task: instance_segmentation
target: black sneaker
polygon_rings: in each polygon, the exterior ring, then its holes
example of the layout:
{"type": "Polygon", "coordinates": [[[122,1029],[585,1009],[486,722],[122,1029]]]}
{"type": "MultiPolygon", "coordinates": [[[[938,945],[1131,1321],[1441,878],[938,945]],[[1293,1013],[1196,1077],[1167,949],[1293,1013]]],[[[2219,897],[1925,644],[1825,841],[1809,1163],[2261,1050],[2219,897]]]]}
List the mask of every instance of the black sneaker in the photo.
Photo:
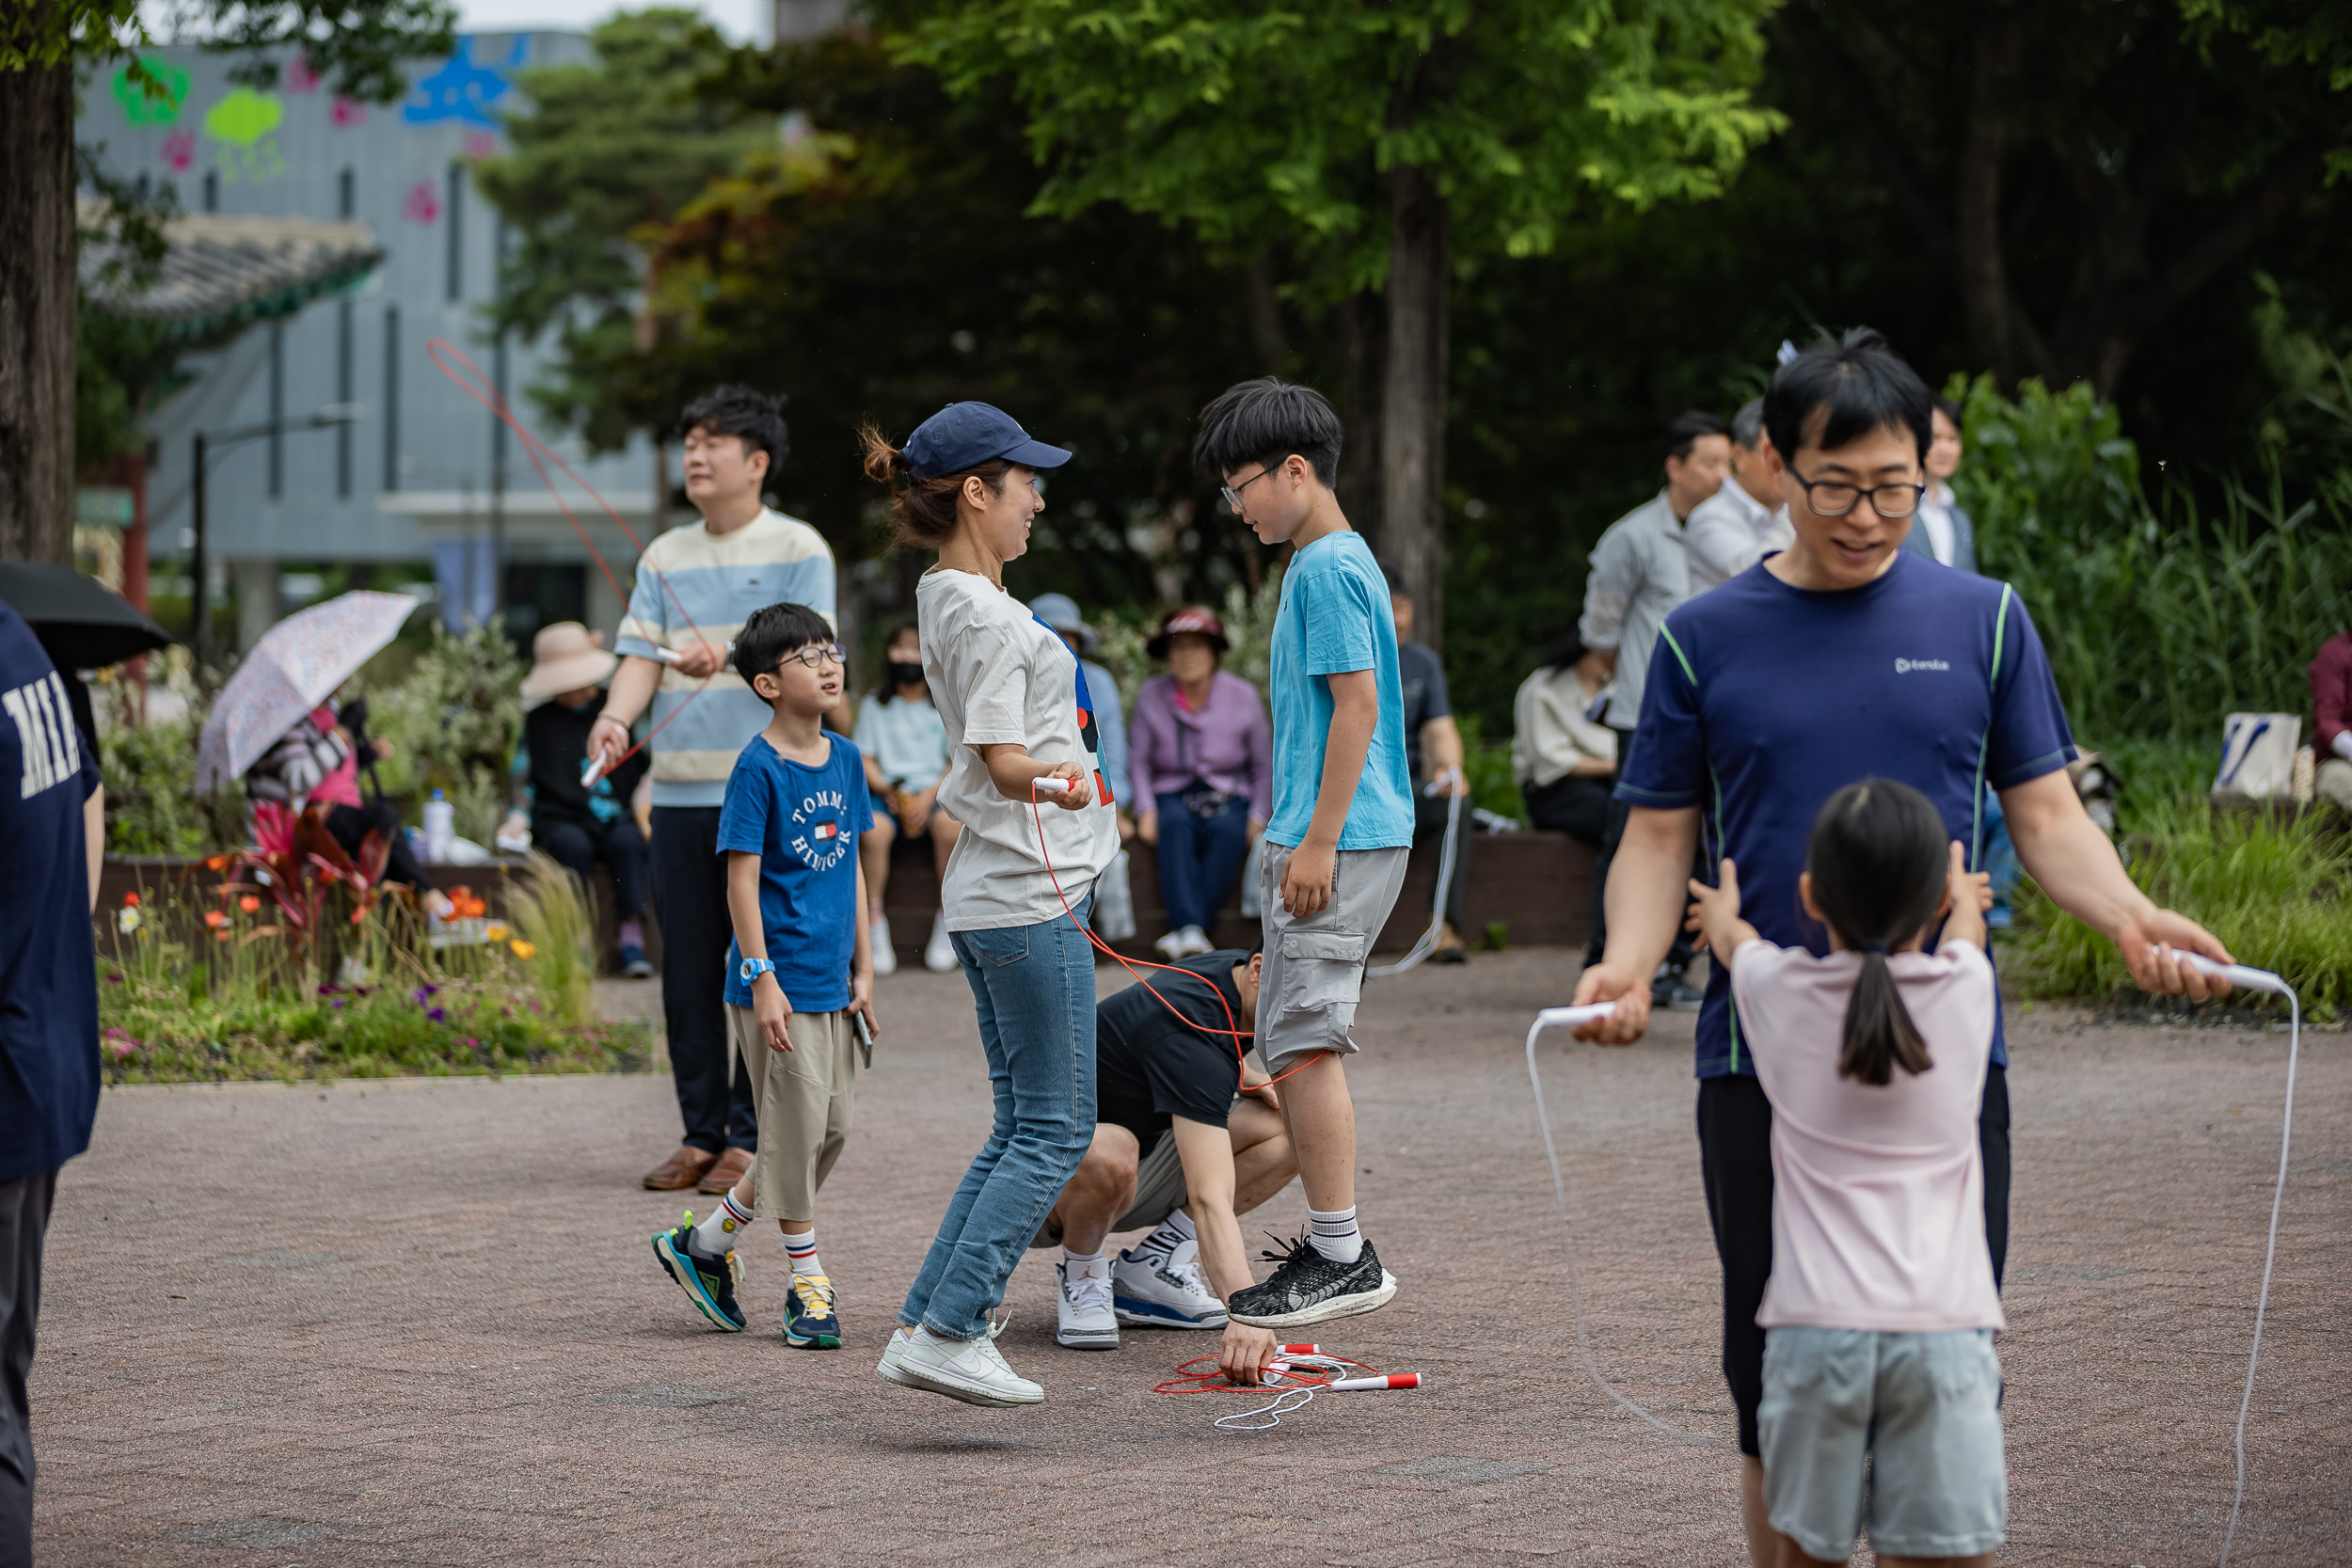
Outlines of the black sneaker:
{"type": "Polygon", "coordinates": [[[1653,980],[1651,1004],[1653,1010],[1691,1012],[1700,1010],[1706,992],[1689,983],[1685,973],[1661,964],[1653,980]]]}
{"type": "Polygon", "coordinates": [[[1285,1243],[1285,1252],[1262,1252],[1261,1257],[1279,1264],[1268,1281],[1232,1293],[1226,1306],[1231,1321],[1262,1328],[1290,1328],[1373,1311],[1387,1304],[1397,1291],[1397,1281],[1381,1267],[1373,1244],[1365,1239],[1359,1260],[1344,1264],[1327,1259],[1304,1235],[1285,1243]]]}

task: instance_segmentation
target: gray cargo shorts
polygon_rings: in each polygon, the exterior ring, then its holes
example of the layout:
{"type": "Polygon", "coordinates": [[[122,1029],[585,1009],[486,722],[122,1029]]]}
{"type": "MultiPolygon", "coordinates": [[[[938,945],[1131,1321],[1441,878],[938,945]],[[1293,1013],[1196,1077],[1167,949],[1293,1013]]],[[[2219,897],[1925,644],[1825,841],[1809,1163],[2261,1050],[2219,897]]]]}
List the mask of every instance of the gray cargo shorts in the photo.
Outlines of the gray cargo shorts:
{"type": "Polygon", "coordinates": [[[1331,899],[1320,911],[1302,921],[1281,908],[1279,886],[1293,849],[1269,843],[1261,861],[1260,887],[1264,955],[1256,1021],[1256,1044],[1268,1073],[1279,1076],[1304,1055],[1321,1051],[1349,1055],[1359,1050],[1349,1037],[1365,964],[1403,884],[1409,854],[1407,847],[1337,853],[1331,899]]]}

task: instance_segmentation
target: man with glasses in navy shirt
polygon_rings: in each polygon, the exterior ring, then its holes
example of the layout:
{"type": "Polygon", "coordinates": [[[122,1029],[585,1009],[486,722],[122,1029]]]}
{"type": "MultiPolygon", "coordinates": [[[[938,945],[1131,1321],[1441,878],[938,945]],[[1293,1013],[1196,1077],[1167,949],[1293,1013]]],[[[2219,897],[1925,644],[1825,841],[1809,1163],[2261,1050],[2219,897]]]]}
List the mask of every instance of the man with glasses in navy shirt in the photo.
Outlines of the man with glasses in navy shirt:
{"type": "MultiPolygon", "coordinates": [[[[1814,816],[1836,789],[1867,776],[1899,779],[1930,796],[1975,864],[1981,852],[1983,787],[1996,791],[2024,864],[2057,905],[2111,939],[2143,989],[2199,999],[2226,989],[2178,961],[2175,948],[2227,961],[2224,948],[2193,921],[2157,907],[2128,879],[2107,836],[2089,818],[2064,768],[2074,751],[2060,699],[2026,609],[2005,583],[1955,571],[1902,547],[1920,500],[1932,404],[1926,386],[1876,332],[1862,328],[1795,357],[1774,375],[1763,413],[1795,542],[1667,615],[1651,659],[1634,750],[1615,790],[1630,815],[1607,882],[1607,950],[1579,979],[1576,1003],[1616,1001],[1613,1016],[1577,1033],[1610,1045],[1638,1040],[1650,1015],[1650,977],[1682,926],[1693,852],[1736,864],[1747,914],[1765,940],[1826,954],[1826,932],[1802,914],[1797,887],[1814,816]]],[[[1772,1266],[1772,1110],[1754,1074],[1753,1053],[1772,1048],[1743,1032],[1724,971],[1713,965],[1697,1026],[1698,1123],[1704,1187],[1724,1281],[1724,1367],[1738,1408],[1744,1528],[1757,1568],[1776,1562],[1779,1542],[1763,1509],[1756,1428],[1765,1335],[1755,1320],[1772,1266]]],[[[1980,1117],[1989,1242],[1996,1281],[2005,1258],[2010,1164],[2006,1058],[1997,1017],[1980,1117]]]]}
{"type": "Polygon", "coordinates": [[[35,1349],[43,1244],[59,1167],[88,1146],[99,1087],[98,1019],[91,923],[103,844],[103,800],[96,758],[72,716],[65,683],[18,611],[0,603],[0,1565],[30,1564],[34,1475],[26,1382],[35,1349]]]}

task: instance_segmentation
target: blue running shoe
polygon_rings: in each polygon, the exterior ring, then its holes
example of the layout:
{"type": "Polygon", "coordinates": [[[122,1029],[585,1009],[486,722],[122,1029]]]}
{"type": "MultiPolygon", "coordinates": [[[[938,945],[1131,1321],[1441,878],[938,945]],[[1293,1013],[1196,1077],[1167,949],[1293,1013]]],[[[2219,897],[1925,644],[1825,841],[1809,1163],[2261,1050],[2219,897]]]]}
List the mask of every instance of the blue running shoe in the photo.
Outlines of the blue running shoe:
{"type": "Polygon", "coordinates": [[[787,1343],[797,1348],[837,1349],[841,1346],[841,1327],[835,1312],[834,1292],[828,1275],[794,1274],[791,1277],[782,1331],[787,1343]]]}
{"type": "Polygon", "coordinates": [[[688,1210],[680,1226],[653,1236],[651,1243],[660,1264],[710,1323],[728,1332],[741,1332],[748,1324],[736,1300],[735,1290],[740,1279],[740,1262],[732,1249],[721,1259],[705,1259],[692,1254],[689,1243],[694,1225],[693,1212],[688,1210]]]}

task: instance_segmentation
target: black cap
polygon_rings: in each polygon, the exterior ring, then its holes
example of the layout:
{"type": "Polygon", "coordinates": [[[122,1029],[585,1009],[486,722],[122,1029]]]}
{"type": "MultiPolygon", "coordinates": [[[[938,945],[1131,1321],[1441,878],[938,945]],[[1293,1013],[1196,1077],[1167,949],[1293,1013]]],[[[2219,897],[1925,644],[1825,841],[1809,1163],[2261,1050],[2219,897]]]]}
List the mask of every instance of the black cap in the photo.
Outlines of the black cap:
{"type": "Polygon", "coordinates": [[[951,404],[926,420],[910,436],[901,451],[910,472],[919,480],[961,472],[999,458],[1030,468],[1053,468],[1070,460],[1071,451],[1032,440],[1015,420],[992,405],[975,402],[951,404]]]}

